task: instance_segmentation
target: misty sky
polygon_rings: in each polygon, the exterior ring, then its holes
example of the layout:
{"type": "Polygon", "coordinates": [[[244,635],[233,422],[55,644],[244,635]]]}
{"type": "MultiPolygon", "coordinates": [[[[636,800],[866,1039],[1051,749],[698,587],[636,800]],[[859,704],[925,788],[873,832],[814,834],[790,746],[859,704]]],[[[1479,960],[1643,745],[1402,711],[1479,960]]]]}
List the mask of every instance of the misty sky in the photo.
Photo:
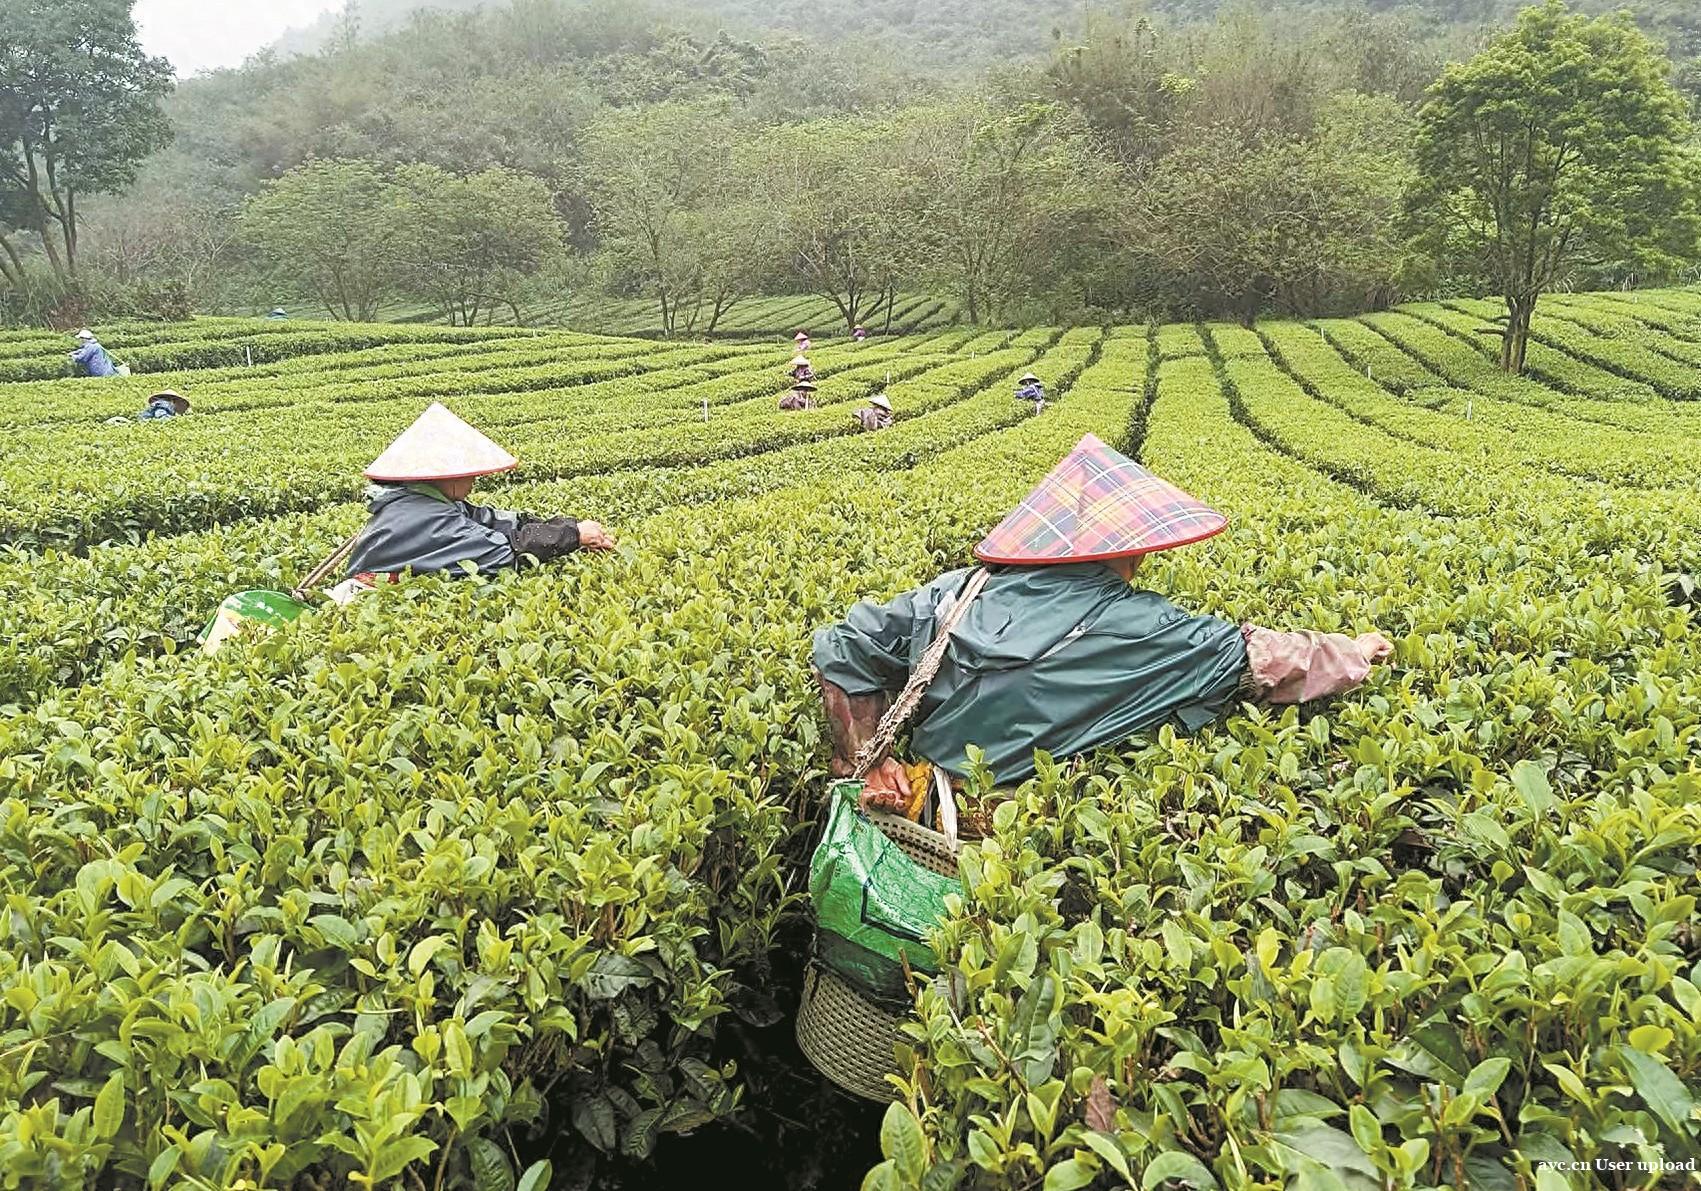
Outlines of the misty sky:
{"type": "Polygon", "coordinates": [[[137,0],[134,11],[143,46],[149,53],[169,58],[179,76],[188,76],[205,69],[235,66],[291,28],[307,25],[323,13],[340,9],[342,0],[137,0]]]}

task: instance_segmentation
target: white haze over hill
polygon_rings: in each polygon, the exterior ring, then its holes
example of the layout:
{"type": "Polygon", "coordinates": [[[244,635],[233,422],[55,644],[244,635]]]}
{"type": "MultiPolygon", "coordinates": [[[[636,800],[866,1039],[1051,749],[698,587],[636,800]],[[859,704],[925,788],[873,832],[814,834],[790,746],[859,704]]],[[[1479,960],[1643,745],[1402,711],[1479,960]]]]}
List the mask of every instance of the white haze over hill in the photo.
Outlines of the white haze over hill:
{"type": "Polygon", "coordinates": [[[139,0],[134,11],[142,44],[148,53],[168,58],[180,78],[203,71],[238,66],[248,57],[277,41],[289,32],[340,12],[343,0],[139,0]]]}

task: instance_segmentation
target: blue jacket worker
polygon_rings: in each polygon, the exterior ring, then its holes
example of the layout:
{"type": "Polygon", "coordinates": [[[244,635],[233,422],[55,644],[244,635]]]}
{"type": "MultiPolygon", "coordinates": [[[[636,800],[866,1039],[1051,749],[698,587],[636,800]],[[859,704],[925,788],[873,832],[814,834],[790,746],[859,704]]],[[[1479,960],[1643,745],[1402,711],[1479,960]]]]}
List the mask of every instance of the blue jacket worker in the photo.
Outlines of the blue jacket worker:
{"type": "Polygon", "coordinates": [[[75,333],[80,345],[68,355],[71,362],[80,375],[92,377],[111,377],[117,375],[117,369],[108,353],[89,329],[85,328],[75,333]]]}
{"type": "Polygon", "coordinates": [[[1019,381],[1019,386],[1016,392],[1017,399],[1034,403],[1036,413],[1043,411],[1046,403],[1046,395],[1041,380],[1031,371],[1024,374],[1019,381]]]}
{"type": "Polygon", "coordinates": [[[190,411],[190,402],[174,390],[168,389],[151,395],[146,406],[137,416],[138,421],[160,420],[180,416],[190,411]]]}

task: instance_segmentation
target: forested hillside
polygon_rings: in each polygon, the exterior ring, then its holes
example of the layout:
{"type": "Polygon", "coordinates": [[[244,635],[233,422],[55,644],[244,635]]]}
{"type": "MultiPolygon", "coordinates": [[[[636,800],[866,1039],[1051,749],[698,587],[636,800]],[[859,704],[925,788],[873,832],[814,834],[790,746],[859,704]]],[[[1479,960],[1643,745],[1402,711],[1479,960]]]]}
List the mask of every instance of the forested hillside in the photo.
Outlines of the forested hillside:
{"type": "MultiPolygon", "coordinates": [[[[1175,0],[1139,5],[1052,0],[626,2],[566,0],[412,8],[413,0],[364,0],[340,16],[239,68],[181,82],[143,126],[156,153],[125,152],[138,137],[114,139],[112,168],[90,156],[72,196],[0,204],[0,260],[9,271],[0,318],[77,324],[104,314],[251,313],[273,307],[350,319],[552,322],[591,299],[648,303],[660,335],[720,333],[761,297],[814,297],[841,323],[893,324],[902,300],[930,298],[978,324],[1353,314],[1404,298],[1500,293],[1517,262],[1486,263],[1473,210],[1512,210],[1491,196],[1477,209],[1430,188],[1430,215],[1415,223],[1422,105],[1436,81],[1512,27],[1514,0],[1306,0],[1275,6],[1175,0]],[[1438,222],[1471,234],[1419,243],[1438,222]]],[[[1558,8],[1528,35],[1543,56],[1562,32],[1598,79],[1558,69],[1551,82],[1588,108],[1606,88],[1604,41],[1622,41],[1662,135],[1630,139],[1653,155],[1627,171],[1592,163],[1585,173],[1609,188],[1628,178],[1648,216],[1600,223],[1601,236],[1559,227],[1540,285],[1579,288],[1687,279],[1688,173],[1701,174],[1683,106],[1696,101],[1694,65],[1609,19],[1572,26],[1558,8]]],[[[1698,21],[1671,0],[1644,0],[1636,18],[1687,53],[1698,21]]],[[[1634,114],[1578,109],[1595,130],[1634,114]]]]}
{"type": "MultiPolygon", "coordinates": [[[[648,0],[651,9],[700,29],[724,28],[747,35],[782,31],[830,41],[843,38],[878,39],[901,46],[911,59],[944,66],[984,67],[1048,50],[1057,40],[1078,36],[1089,11],[1122,12],[1138,9],[1185,20],[1208,20],[1235,6],[1232,0],[1154,0],[1143,5],[1114,0],[1086,5],[1079,0],[702,0],[687,6],[668,6],[648,0]]],[[[466,11],[497,6],[502,0],[354,0],[351,14],[328,17],[282,40],[282,52],[314,52],[351,33],[368,36],[400,29],[417,10],[466,11]]],[[[1371,11],[1400,11],[1425,24],[1449,26],[1467,37],[1484,27],[1505,22],[1522,6],[1519,0],[1368,0],[1371,11]]],[[[1675,53],[1688,58],[1701,51],[1701,7],[1686,0],[1637,0],[1629,5],[1650,32],[1667,40],[1675,53]]],[[[1257,8],[1283,8],[1303,15],[1338,7],[1327,0],[1289,0],[1257,8]]],[[[1598,12],[1626,6],[1609,0],[1588,0],[1577,7],[1598,12]]]]}

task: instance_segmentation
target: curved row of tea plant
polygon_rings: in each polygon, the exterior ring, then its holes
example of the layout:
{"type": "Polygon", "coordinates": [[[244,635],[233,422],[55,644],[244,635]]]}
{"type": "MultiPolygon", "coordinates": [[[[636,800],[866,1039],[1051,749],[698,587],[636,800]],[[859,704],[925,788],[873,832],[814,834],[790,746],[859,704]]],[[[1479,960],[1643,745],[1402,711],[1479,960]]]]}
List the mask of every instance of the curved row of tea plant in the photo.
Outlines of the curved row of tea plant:
{"type": "MultiPolygon", "coordinates": [[[[641,1157],[662,1133],[688,1129],[736,1108],[737,1078],[713,1054],[714,1021],[729,1011],[767,1020],[764,969],[787,894],[778,851],[792,829],[784,801],[818,776],[818,741],[807,725],[812,693],[800,651],[808,626],[865,582],[932,558],[940,532],[987,524],[1085,428],[1111,434],[1126,424],[1135,392],[1098,381],[1078,399],[1067,381],[1089,361],[1056,348],[1065,404],[939,459],[944,477],[974,458],[997,465],[997,499],[914,517],[875,538],[866,527],[906,498],[912,475],[813,463],[812,485],[717,505],[713,517],[673,508],[632,527],[622,555],[490,582],[420,581],[215,658],[139,658],[3,723],[0,882],[32,907],[8,932],[0,969],[0,1045],[25,1062],[1,1068],[0,1166],[27,1180],[55,1161],[132,1178],[287,1181],[302,1172],[383,1184],[406,1170],[464,1185],[515,1145],[566,1162],[597,1147],[641,1157]],[[102,1046],[85,1051],[58,1033],[71,1018],[102,1046]],[[23,1095],[50,1071],[52,1095],[23,1095]],[[78,840],[106,841],[92,860],[78,840]]],[[[1007,423],[1022,416],[1006,358],[992,387],[1007,423]]],[[[890,451],[905,426],[848,445],[890,451]]],[[[932,418],[964,414],[979,401],[943,406],[932,418]]]]}
{"type": "MultiPolygon", "coordinates": [[[[240,521],[221,529],[89,550],[83,556],[19,551],[0,565],[0,703],[31,698],[56,686],[80,682],[94,669],[130,652],[173,652],[192,640],[223,593],[249,586],[289,587],[360,523],[360,510],[339,504],[318,513],[240,521]]],[[[752,454],[662,472],[639,466],[635,458],[613,472],[561,480],[521,480],[504,486],[496,500],[546,512],[599,512],[617,524],[668,507],[742,497],[844,471],[902,468],[1026,417],[1028,408],[1008,397],[1008,375],[1001,374],[970,398],[921,412],[927,400],[949,391],[935,387],[893,386],[903,419],[880,435],[819,439],[789,446],[785,438],[772,439],[752,454]]],[[[1041,359],[1038,366],[1061,381],[1081,359],[1077,352],[1058,352],[1041,359]]],[[[1135,346],[1105,351],[1106,364],[1127,369],[1135,346]]],[[[726,449],[713,438],[717,421],[697,447],[701,459],[726,449]]],[[[976,376],[985,376],[981,361],[963,363],[976,376]]]]}
{"type": "MultiPolygon", "coordinates": [[[[1146,581],[1196,607],[1256,621],[1391,632],[1398,663],[1322,714],[1248,712],[1190,741],[1169,733],[1041,774],[997,812],[993,839],[965,854],[963,902],[938,935],[948,979],[923,990],[911,1047],[915,1079],[882,1131],[889,1155],[871,1186],[1134,1186],[1375,1188],[1653,1186],[1654,1178],[1538,1173],[1538,1163],[1684,1162],[1696,1155],[1701,1084],[1701,952],[1694,939],[1701,705],[1689,612],[1668,603],[1656,562],[1631,539],[1606,550],[1588,526],[1555,516],[1533,496],[1446,523],[1341,486],[1238,429],[1212,369],[1181,356],[1164,366],[1142,453],[1156,468],[1228,509],[1235,527],[1201,549],[1166,556],[1146,581]]],[[[1321,420],[1317,442],[1339,464],[1362,449],[1321,420]]]]}
{"type": "MultiPolygon", "coordinates": [[[[167,523],[141,544],[13,554],[0,568],[0,726],[0,885],[13,909],[0,950],[0,1181],[180,1185],[503,1186],[536,1158],[576,1175],[604,1151],[641,1159],[659,1137],[749,1109],[719,1027],[771,1020],[775,931],[796,906],[795,856],[825,761],[806,660],[809,629],[964,561],[971,545],[1084,430],[1118,442],[1233,515],[1228,535],[1154,561],[1141,580],[1191,607],[1270,624],[1388,631],[1397,663],[1328,709],[1242,712],[1190,741],[1163,734],[1043,772],[998,814],[994,839],[966,854],[963,901],[938,936],[950,979],[920,994],[914,1087],[888,1118],[875,1187],[1538,1187],[1646,1184],[1535,1170],[1539,1161],[1679,1160],[1701,1152],[1701,946],[1694,935],[1701,688],[1690,607],[1674,600],[1667,572],[1700,570],[1689,407],[1623,380],[1587,393],[1609,350],[1562,356],[1552,384],[1503,378],[1451,310],[1432,307],[1304,327],[946,333],[892,357],[901,422],[882,434],[843,436],[849,377],[882,382],[885,360],[845,355],[818,414],[780,418],[770,410],[784,344],[668,366],[559,393],[608,393],[605,409],[558,408],[551,390],[469,396],[467,408],[553,467],[506,482],[492,498],[546,511],[621,510],[622,553],[486,582],[416,581],[209,660],[175,650],[226,589],[289,582],[360,520],[350,485],[302,514],[167,523]],[[1038,418],[1008,393],[1031,362],[1063,399],[1038,418]]],[[[1701,300],[1679,293],[1567,298],[1548,323],[1571,335],[1598,306],[1602,336],[1671,361],[1701,315],[1701,300]]],[[[142,508],[172,492],[169,473],[141,451],[80,484],[129,481],[142,508]]],[[[348,445],[299,434],[302,473],[345,467],[348,445]]],[[[302,395],[301,407],[386,417],[419,397],[365,404],[302,395]]],[[[287,462],[253,444],[234,457],[261,474],[287,462]]]]}
{"type": "MultiPolygon", "coordinates": [[[[0,464],[0,543],[80,547],[109,540],[138,540],[150,531],[183,532],[234,519],[310,509],[359,494],[359,469],[416,416],[421,400],[436,397],[456,379],[424,377],[405,383],[415,396],[401,397],[392,383],[362,385],[366,400],[337,402],[322,410],[301,406],[122,426],[52,427],[17,434],[21,451],[0,464]]],[[[646,377],[549,389],[560,367],[517,373],[478,373],[486,394],[452,402],[461,414],[498,432],[527,465],[521,477],[565,476],[632,466],[728,457],[855,429],[844,407],[895,381],[893,395],[901,416],[911,416],[974,391],[990,376],[1032,360],[1033,353],[1014,349],[969,360],[912,353],[897,363],[873,362],[837,373],[823,382],[823,409],[781,419],[773,406],[784,385],[768,360],[740,374],[696,378],[661,369],[646,377]],[[704,435],[697,409],[720,406],[711,434],[704,435]]]]}

